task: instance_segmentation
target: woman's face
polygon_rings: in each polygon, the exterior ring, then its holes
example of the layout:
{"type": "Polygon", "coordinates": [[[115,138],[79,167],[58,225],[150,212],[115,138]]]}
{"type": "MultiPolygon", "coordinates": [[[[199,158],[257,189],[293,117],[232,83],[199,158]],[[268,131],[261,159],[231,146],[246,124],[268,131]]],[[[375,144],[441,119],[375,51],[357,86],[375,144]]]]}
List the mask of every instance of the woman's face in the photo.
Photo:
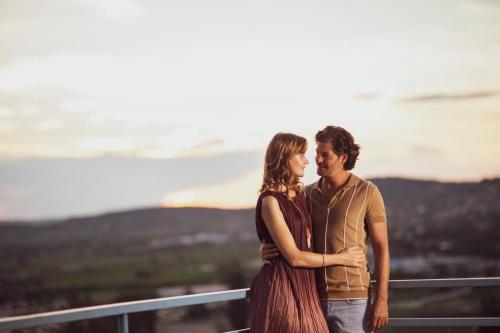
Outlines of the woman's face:
{"type": "Polygon", "coordinates": [[[305,156],[305,154],[294,154],[290,160],[289,161],[289,165],[292,176],[301,177],[305,176],[304,175],[304,171],[306,166],[309,162],[305,156]]]}

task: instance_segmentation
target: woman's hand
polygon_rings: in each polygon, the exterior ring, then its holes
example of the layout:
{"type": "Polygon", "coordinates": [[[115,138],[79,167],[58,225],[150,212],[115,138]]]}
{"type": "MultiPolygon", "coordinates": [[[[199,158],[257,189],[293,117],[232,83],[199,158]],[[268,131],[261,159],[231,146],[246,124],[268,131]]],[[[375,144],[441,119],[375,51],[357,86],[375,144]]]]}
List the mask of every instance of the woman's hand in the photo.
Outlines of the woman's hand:
{"type": "Polygon", "coordinates": [[[342,264],[343,266],[356,267],[358,268],[362,266],[362,265],[365,260],[366,256],[361,247],[357,246],[354,247],[350,247],[339,252],[340,253],[338,254],[343,256],[342,264]]]}

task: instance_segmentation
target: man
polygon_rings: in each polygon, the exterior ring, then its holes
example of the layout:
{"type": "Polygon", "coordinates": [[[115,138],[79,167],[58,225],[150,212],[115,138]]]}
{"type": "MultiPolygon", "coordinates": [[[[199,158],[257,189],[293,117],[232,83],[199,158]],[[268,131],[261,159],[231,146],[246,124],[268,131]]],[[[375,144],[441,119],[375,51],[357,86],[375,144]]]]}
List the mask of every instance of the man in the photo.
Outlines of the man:
{"type": "MultiPolygon", "coordinates": [[[[389,255],[386,214],[382,197],[377,187],[373,184],[354,175],[349,171],[354,168],[360,149],[349,132],[339,126],[328,126],[316,134],[316,156],[317,174],[321,177],[318,181],[305,187],[308,207],[312,219],[314,248],[315,252],[324,253],[338,253],[349,247],[361,246],[366,254],[366,242],[369,237],[374,252],[375,262],[376,291],[374,299],[370,299],[370,274],[366,256],[363,268],[353,268],[342,266],[333,266],[316,269],[317,285],[323,311],[331,333],[360,333],[371,332],[385,325],[388,320],[388,307],[389,255]]],[[[263,245],[261,252],[264,260],[277,256],[277,248],[271,245],[263,245]]]]}

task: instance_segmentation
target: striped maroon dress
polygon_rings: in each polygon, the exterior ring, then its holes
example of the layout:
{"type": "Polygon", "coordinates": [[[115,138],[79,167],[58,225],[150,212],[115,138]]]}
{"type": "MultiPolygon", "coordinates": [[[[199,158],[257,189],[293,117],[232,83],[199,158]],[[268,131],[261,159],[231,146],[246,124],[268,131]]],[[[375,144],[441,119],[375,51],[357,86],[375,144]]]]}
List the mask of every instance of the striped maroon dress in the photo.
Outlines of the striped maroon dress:
{"type": "MultiPolygon", "coordinates": [[[[329,331],[321,309],[316,284],[314,269],[291,267],[281,254],[277,257],[272,259],[270,264],[264,265],[253,281],[250,288],[250,331],[256,333],[264,332],[269,333],[325,333],[329,331]]],[[[276,198],[284,217],[298,248],[303,251],[311,251],[307,246],[307,237],[306,224],[311,231],[311,224],[307,211],[304,192],[300,193],[290,201],[284,193],[265,191],[259,196],[256,207],[256,224],[257,234],[262,243],[274,243],[261,216],[262,199],[271,194],[276,198]]]]}

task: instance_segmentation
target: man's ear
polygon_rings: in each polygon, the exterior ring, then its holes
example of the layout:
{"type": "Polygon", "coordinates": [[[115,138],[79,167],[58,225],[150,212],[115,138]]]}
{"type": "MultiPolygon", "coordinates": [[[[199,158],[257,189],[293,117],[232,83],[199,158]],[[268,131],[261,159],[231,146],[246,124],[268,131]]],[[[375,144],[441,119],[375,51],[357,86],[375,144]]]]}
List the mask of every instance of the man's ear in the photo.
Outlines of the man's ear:
{"type": "Polygon", "coordinates": [[[342,156],[341,154],[341,162],[343,168],[346,162],[347,162],[347,158],[348,158],[347,154],[343,154],[342,156]]]}

